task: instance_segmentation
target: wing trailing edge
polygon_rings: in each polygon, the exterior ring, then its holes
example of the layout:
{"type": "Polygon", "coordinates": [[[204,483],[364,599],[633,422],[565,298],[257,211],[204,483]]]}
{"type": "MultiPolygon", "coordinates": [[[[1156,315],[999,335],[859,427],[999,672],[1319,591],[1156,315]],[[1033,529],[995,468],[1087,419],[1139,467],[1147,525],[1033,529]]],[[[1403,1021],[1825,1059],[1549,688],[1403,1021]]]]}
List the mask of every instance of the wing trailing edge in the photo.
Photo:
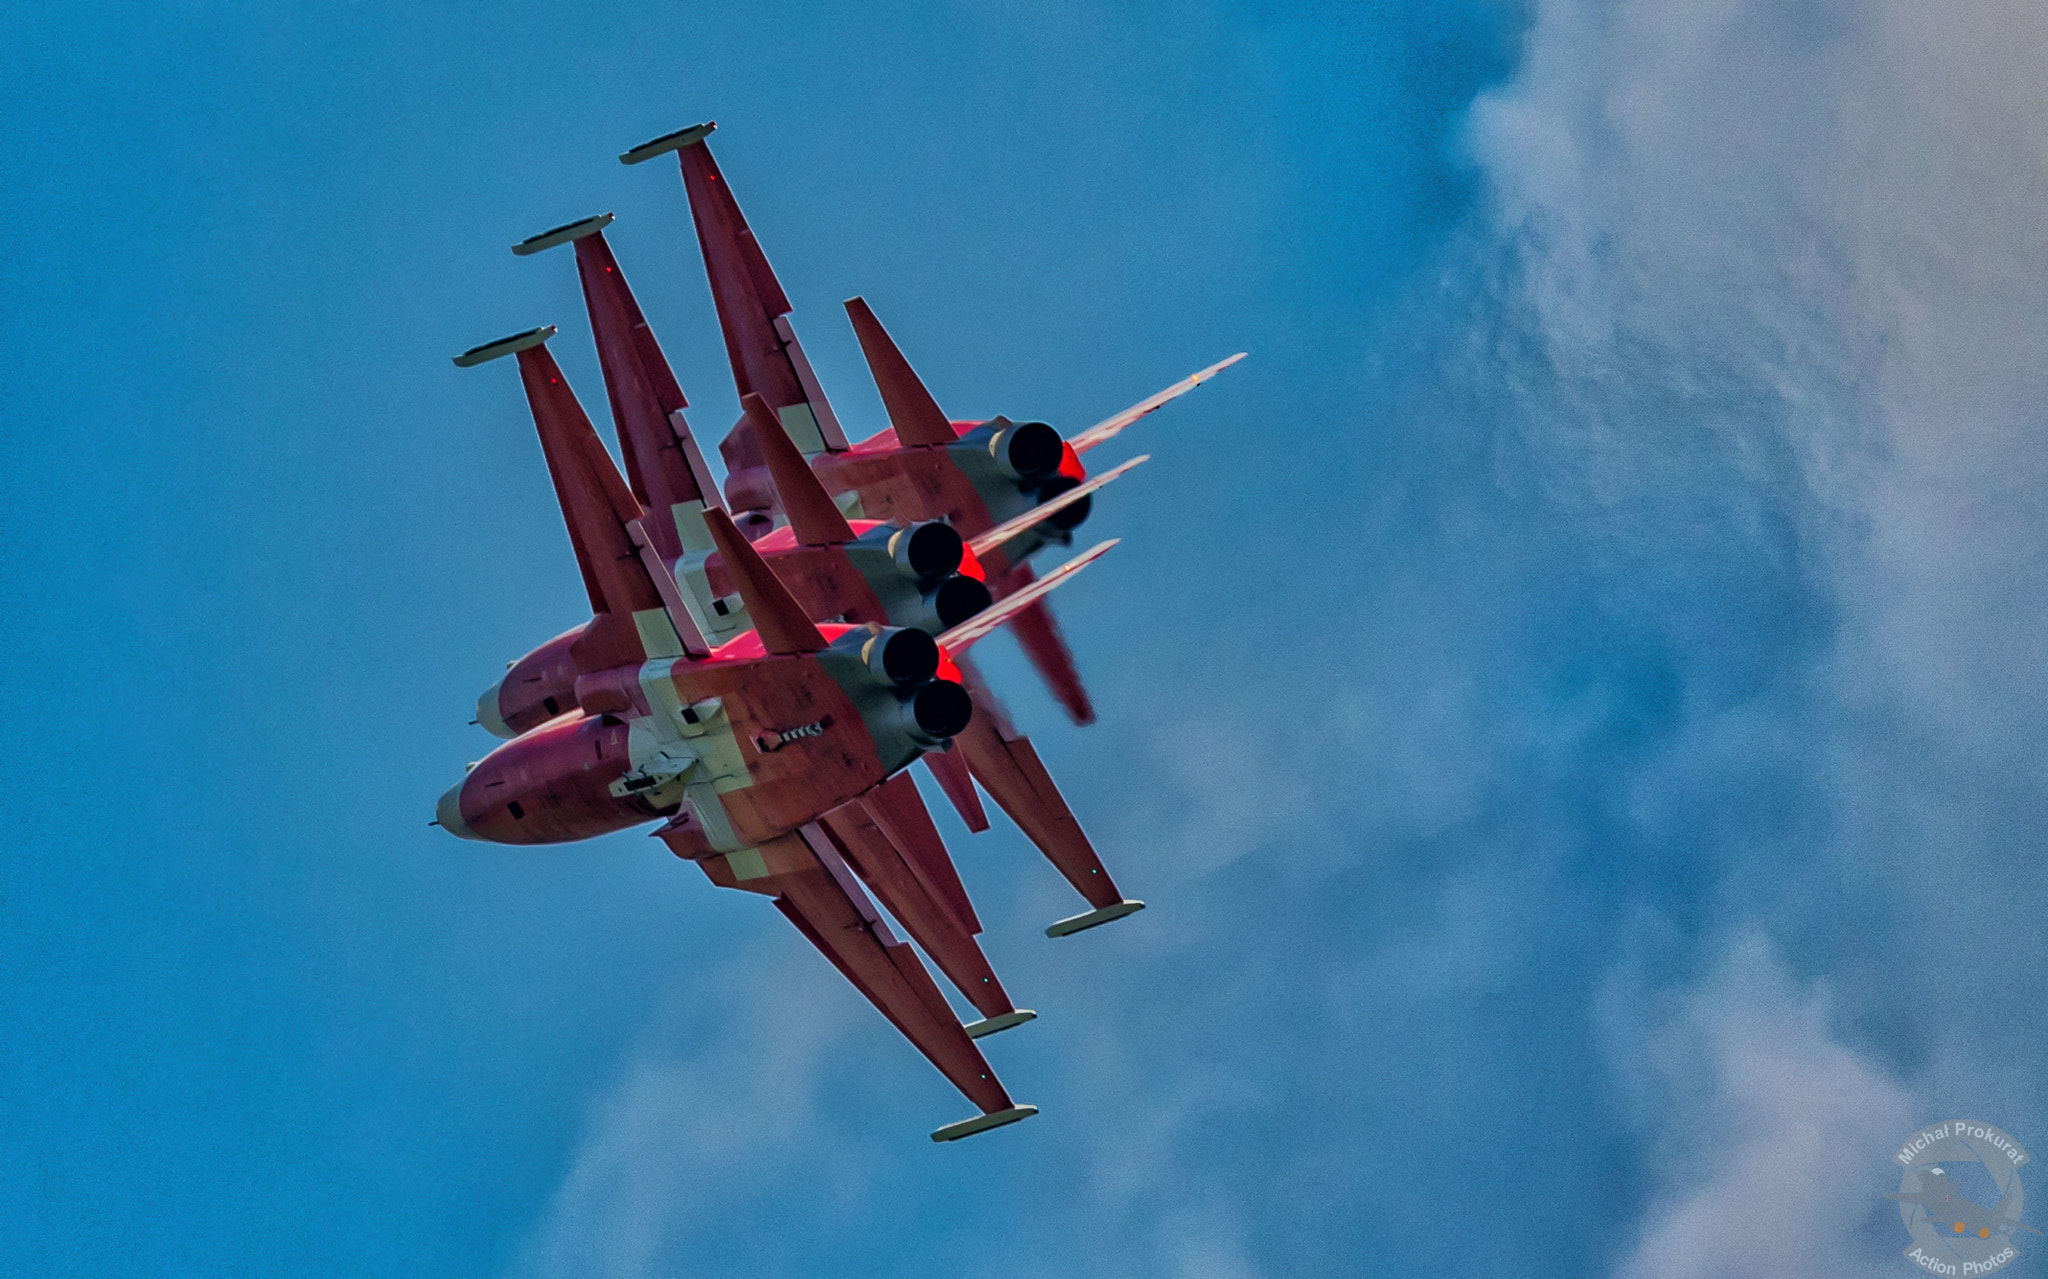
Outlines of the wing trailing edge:
{"type": "Polygon", "coordinates": [[[803,454],[845,450],[848,441],[787,318],[792,308],[704,140],[715,126],[707,123],[652,140],[619,157],[631,165],[673,151],[677,153],[685,190],[738,392],[760,394],[803,454]]]}

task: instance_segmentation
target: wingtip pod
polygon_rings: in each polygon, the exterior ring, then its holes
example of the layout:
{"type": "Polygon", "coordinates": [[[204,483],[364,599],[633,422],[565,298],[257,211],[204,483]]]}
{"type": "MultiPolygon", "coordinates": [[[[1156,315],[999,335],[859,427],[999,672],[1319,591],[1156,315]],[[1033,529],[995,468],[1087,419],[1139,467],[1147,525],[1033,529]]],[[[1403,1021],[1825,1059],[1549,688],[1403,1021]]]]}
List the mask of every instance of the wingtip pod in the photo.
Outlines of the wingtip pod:
{"type": "Polygon", "coordinates": [[[1127,916],[1145,908],[1145,902],[1129,899],[1058,921],[1044,929],[1046,937],[1055,939],[1091,929],[1127,916]]]}
{"type": "Polygon", "coordinates": [[[1029,1105],[1014,1105],[1005,1109],[987,1113],[941,1127],[931,1133],[931,1139],[936,1143],[950,1142],[1021,1121],[1038,1114],[1037,1107],[1029,1105]]]}
{"type": "Polygon", "coordinates": [[[615,221],[614,213],[607,212],[558,226],[529,237],[511,246],[511,251],[518,256],[528,256],[559,245],[583,238],[601,231],[615,221]]]}
{"type": "Polygon", "coordinates": [[[557,326],[545,325],[471,348],[453,357],[453,363],[458,367],[467,368],[543,345],[557,333],[557,326]]]}
{"type": "Polygon", "coordinates": [[[636,165],[659,156],[700,142],[716,129],[716,122],[706,122],[666,134],[636,146],[619,155],[619,162],[625,165],[636,165]]]}

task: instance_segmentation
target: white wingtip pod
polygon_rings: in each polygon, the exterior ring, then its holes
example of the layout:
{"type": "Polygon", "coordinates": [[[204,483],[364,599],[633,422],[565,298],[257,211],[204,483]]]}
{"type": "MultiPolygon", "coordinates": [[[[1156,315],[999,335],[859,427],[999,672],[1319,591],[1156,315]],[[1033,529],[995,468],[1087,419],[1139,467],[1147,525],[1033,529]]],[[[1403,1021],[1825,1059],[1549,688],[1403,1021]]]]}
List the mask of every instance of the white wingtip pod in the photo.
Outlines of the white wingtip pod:
{"type": "Polygon", "coordinates": [[[1083,931],[1123,918],[1144,908],[1145,902],[1127,899],[1116,903],[1058,921],[1044,930],[1047,938],[1059,938],[1083,931]]]}
{"type": "Polygon", "coordinates": [[[934,1142],[949,1142],[1020,1121],[1038,1113],[1037,1107],[1029,1105],[1014,1105],[1009,1108],[988,1113],[941,1127],[930,1135],[934,1142]]]}
{"type": "Polygon", "coordinates": [[[511,246],[511,251],[517,256],[526,256],[597,233],[615,221],[614,213],[607,212],[548,229],[511,246]]]}
{"type": "Polygon", "coordinates": [[[499,358],[543,345],[557,333],[556,326],[546,325],[475,347],[452,358],[457,367],[469,368],[499,358]]]}
{"type": "Polygon", "coordinates": [[[655,138],[630,149],[619,156],[620,163],[627,165],[636,165],[670,152],[698,143],[716,129],[715,122],[706,122],[655,138]]]}

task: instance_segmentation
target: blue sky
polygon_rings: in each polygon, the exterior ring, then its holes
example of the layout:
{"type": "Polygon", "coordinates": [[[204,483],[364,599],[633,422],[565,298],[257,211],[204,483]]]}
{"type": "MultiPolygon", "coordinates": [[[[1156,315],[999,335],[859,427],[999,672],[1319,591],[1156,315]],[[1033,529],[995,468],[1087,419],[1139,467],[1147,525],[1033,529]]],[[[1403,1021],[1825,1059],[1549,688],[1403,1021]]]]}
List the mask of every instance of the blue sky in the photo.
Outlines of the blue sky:
{"type": "Polygon", "coordinates": [[[1901,1273],[1885,1162],[1898,1139],[1953,1112],[2041,1144],[2043,777],[2048,318],[2046,18],[2026,4],[1802,3],[1474,3],[1355,6],[874,5],[855,8],[460,6],[18,6],[1,64],[6,464],[0,471],[0,639],[10,671],[0,864],[0,1252],[19,1273],[598,1276],[875,1274],[1265,1276],[1390,1272],[1666,1276],[1901,1273]],[[738,414],[673,168],[617,166],[625,146],[705,118],[837,409],[857,432],[881,420],[838,301],[864,293],[949,411],[1086,424],[1236,349],[1253,357],[1117,441],[1157,459],[1100,502],[1089,529],[1127,539],[1062,602],[1103,721],[1071,729],[1001,640],[991,670],[1145,915],[1059,944],[1038,931],[1069,908],[1062,886],[1010,828],[953,840],[1008,989],[1042,1018],[988,1046],[1032,1122],[951,1148],[924,1139],[962,1104],[770,910],[711,886],[638,833],[540,851],[463,845],[424,825],[434,799],[490,743],[464,721],[504,661],[580,619],[581,593],[514,378],[451,368],[453,351],[542,322],[588,406],[603,399],[567,259],[512,259],[510,242],[573,217],[616,210],[612,240],[710,438],[738,414]]]}

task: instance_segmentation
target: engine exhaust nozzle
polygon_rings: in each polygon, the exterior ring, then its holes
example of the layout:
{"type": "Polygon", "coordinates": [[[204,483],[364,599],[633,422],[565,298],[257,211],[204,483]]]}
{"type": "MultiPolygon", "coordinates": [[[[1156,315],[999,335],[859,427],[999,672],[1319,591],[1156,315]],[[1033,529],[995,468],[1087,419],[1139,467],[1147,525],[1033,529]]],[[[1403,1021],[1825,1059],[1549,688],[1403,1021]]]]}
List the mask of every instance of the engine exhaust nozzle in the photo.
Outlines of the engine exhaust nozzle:
{"type": "Polygon", "coordinates": [[[883,631],[868,640],[861,649],[862,658],[873,672],[898,687],[909,687],[931,680],[939,668],[940,654],[936,641],[925,631],[913,627],[883,631]]]}
{"type": "Polygon", "coordinates": [[[990,441],[990,451],[997,463],[1014,478],[1029,481],[1053,473],[1062,461],[1062,439],[1055,429],[1043,422],[1011,423],[998,431],[990,441]]]}
{"type": "Polygon", "coordinates": [[[964,575],[954,575],[941,582],[927,597],[931,611],[937,618],[942,629],[951,629],[989,607],[993,597],[984,582],[964,575]]]}
{"type": "Polygon", "coordinates": [[[972,699],[963,686],[950,680],[934,679],[920,687],[904,704],[903,710],[906,728],[914,739],[927,746],[936,746],[953,737],[966,728],[973,714],[972,699]]]}
{"type": "Polygon", "coordinates": [[[959,533],[944,521],[929,521],[911,525],[898,531],[889,538],[888,550],[899,566],[917,580],[929,580],[943,577],[956,571],[964,558],[964,543],[959,533]]]}

